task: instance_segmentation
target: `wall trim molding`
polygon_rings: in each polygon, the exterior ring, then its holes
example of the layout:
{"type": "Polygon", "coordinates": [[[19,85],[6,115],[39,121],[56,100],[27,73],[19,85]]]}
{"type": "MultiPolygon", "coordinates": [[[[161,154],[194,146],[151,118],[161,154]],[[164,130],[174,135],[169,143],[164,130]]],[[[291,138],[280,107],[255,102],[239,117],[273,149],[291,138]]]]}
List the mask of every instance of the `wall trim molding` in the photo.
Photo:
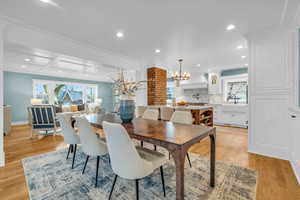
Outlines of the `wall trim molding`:
{"type": "Polygon", "coordinates": [[[282,148],[271,145],[263,144],[261,144],[256,143],[250,146],[249,145],[248,152],[251,153],[252,153],[266,156],[280,159],[285,160],[290,160],[291,155],[290,157],[289,149],[287,148],[282,148]]]}
{"type": "Polygon", "coordinates": [[[129,67],[129,68],[136,67],[138,68],[139,63],[137,60],[125,55],[111,51],[106,49],[100,48],[91,44],[80,41],[60,34],[43,29],[24,23],[23,21],[12,18],[5,15],[0,15],[0,20],[5,22],[7,26],[8,25],[10,24],[19,27],[45,35],[49,36],[56,39],[64,41],[68,41],[71,44],[91,49],[95,52],[100,53],[104,56],[112,56],[117,57],[118,60],[122,60],[121,62],[129,67]]]}
{"type": "Polygon", "coordinates": [[[5,165],[5,154],[2,150],[0,153],[0,167],[6,166],[5,165]]]}
{"type": "Polygon", "coordinates": [[[295,153],[293,152],[292,151],[291,156],[290,163],[291,165],[297,180],[299,185],[300,185],[300,160],[297,160],[295,157],[295,153]]]}
{"type": "Polygon", "coordinates": [[[29,123],[28,119],[27,121],[14,121],[10,124],[13,126],[27,125],[29,124],[29,123]]]}

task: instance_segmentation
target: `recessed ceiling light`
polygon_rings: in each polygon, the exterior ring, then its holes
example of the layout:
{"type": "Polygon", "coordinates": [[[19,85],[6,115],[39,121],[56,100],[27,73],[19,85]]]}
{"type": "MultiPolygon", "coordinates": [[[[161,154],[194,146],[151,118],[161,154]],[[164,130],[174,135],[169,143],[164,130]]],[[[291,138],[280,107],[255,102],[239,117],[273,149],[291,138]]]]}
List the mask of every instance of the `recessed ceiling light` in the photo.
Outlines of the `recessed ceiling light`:
{"type": "Polygon", "coordinates": [[[21,68],[26,68],[28,66],[25,65],[21,65],[21,68]]]}
{"type": "Polygon", "coordinates": [[[58,70],[59,74],[60,73],[64,72],[62,70],[58,70]]]}
{"type": "Polygon", "coordinates": [[[241,45],[237,46],[237,49],[241,49],[245,48],[241,45]]]}
{"type": "Polygon", "coordinates": [[[32,61],[28,58],[25,58],[24,61],[28,62],[32,61]]]}
{"type": "Polygon", "coordinates": [[[247,63],[245,63],[245,66],[249,66],[249,64],[247,63]]]}
{"type": "Polygon", "coordinates": [[[116,35],[118,38],[123,38],[124,36],[125,35],[121,32],[117,32],[116,35]]]}
{"type": "Polygon", "coordinates": [[[46,3],[50,3],[50,0],[40,0],[41,2],[46,3]]]}
{"type": "Polygon", "coordinates": [[[156,53],[160,53],[161,52],[160,49],[156,49],[155,52],[156,53]]]}
{"type": "Polygon", "coordinates": [[[228,25],[226,29],[229,31],[235,29],[235,25],[231,24],[229,25],[228,25]]]}
{"type": "Polygon", "coordinates": [[[200,67],[201,65],[202,64],[197,64],[197,67],[200,67]]]}
{"type": "Polygon", "coordinates": [[[241,56],[242,59],[244,59],[248,56],[241,56]]]}

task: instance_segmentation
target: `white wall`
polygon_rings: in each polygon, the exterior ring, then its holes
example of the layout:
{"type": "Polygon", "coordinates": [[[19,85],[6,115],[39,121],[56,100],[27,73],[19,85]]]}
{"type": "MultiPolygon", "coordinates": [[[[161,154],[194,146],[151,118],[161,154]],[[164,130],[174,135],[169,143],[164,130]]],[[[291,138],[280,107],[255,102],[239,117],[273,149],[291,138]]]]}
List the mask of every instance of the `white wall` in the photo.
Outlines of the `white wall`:
{"type": "Polygon", "coordinates": [[[4,142],[3,139],[3,36],[4,22],[3,24],[0,20],[0,166],[4,166],[5,160],[4,150],[3,143],[4,142]]]}
{"type": "MultiPolygon", "coordinates": [[[[143,85],[142,89],[138,90],[136,93],[136,106],[144,106],[148,105],[147,102],[147,82],[145,82],[143,85]]],[[[137,71],[136,72],[136,80],[138,81],[147,81],[147,67],[143,67],[141,70],[137,71]]]]}
{"type": "Polygon", "coordinates": [[[288,103],[289,99],[288,68],[289,49],[288,48],[288,38],[289,34],[287,29],[272,28],[267,30],[247,35],[249,46],[250,55],[249,76],[249,152],[289,160],[290,156],[289,147],[289,140],[290,134],[288,128],[288,103]]]}
{"type": "Polygon", "coordinates": [[[290,54],[289,61],[290,59],[289,78],[290,91],[289,106],[289,117],[288,115],[289,123],[289,130],[291,135],[290,140],[290,162],[300,185],[300,120],[299,91],[299,80],[300,72],[299,74],[300,62],[300,49],[300,44],[299,46],[300,40],[299,36],[300,22],[300,10],[299,10],[294,22],[291,26],[290,40],[289,41],[290,54]]]}

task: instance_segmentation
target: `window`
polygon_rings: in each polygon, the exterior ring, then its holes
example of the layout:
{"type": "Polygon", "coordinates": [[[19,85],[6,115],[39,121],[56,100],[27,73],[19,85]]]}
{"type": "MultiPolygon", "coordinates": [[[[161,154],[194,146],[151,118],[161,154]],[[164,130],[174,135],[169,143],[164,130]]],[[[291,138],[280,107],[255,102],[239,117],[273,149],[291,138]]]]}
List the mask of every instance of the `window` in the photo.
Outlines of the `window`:
{"type": "Polygon", "coordinates": [[[38,83],[36,84],[35,84],[33,89],[34,93],[34,97],[38,99],[42,99],[45,104],[48,104],[49,102],[49,92],[47,84],[42,83],[38,83]]]}
{"type": "Polygon", "coordinates": [[[168,100],[172,100],[174,97],[174,87],[168,87],[167,90],[167,98],[168,100]]]}
{"type": "Polygon", "coordinates": [[[97,95],[97,85],[84,84],[80,83],[71,83],[56,81],[37,80],[33,80],[33,98],[43,99],[43,103],[48,104],[48,103],[53,104],[63,105],[68,104],[74,104],[76,105],[86,103],[91,103],[96,101],[97,95]]]}
{"type": "Polygon", "coordinates": [[[228,103],[240,104],[244,104],[248,103],[248,80],[247,76],[237,76],[239,77],[235,77],[223,78],[223,85],[224,97],[224,101],[228,103]]]}

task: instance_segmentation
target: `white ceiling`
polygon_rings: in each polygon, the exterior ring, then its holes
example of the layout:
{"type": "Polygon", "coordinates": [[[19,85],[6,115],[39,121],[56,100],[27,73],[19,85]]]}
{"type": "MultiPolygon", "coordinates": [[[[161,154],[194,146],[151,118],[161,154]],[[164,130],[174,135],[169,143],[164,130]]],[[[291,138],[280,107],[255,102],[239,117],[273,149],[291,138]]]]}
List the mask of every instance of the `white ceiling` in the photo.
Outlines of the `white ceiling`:
{"type": "MultiPolygon", "coordinates": [[[[241,55],[247,55],[247,49],[237,50],[236,47],[241,44],[247,46],[243,35],[268,27],[280,24],[285,18],[289,18],[300,1],[296,0],[193,0],[186,1],[178,0],[151,1],[147,0],[112,0],[108,1],[100,0],[52,0],[53,4],[46,4],[36,0],[0,0],[0,14],[46,31],[52,32],[95,47],[127,56],[138,61],[144,65],[161,65],[171,69],[177,66],[177,58],[184,58],[184,66],[191,71],[233,65],[243,65],[247,60],[242,60],[241,55]],[[226,31],[227,24],[235,24],[237,28],[232,31],[226,31]],[[124,38],[115,38],[116,31],[124,32],[124,38]],[[161,50],[160,55],[154,52],[157,48],[161,50]],[[196,67],[199,62],[202,67],[196,67]]],[[[14,60],[14,53],[20,51],[16,45],[7,43],[8,48],[13,52],[6,54],[14,60]]],[[[20,47],[25,51],[32,51],[32,49],[24,50],[27,47],[20,47]]],[[[57,54],[51,60],[55,59],[57,54]]]]}

